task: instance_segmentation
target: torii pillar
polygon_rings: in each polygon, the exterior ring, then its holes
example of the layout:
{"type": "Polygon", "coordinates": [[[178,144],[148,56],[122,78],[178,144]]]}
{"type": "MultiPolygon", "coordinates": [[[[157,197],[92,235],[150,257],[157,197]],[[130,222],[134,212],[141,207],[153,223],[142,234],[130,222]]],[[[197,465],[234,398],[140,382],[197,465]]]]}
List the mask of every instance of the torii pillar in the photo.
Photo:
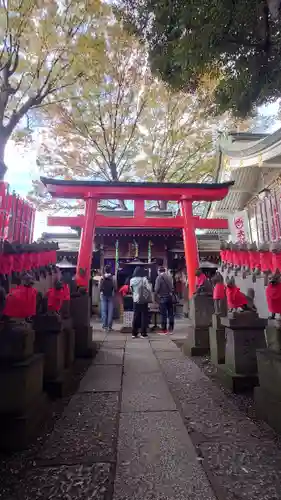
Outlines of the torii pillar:
{"type": "Polygon", "coordinates": [[[97,199],[93,198],[87,198],[85,201],[85,219],[81,234],[80,245],[78,254],[76,274],[76,282],[79,287],[84,287],[88,289],[91,272],[92,253],[94,237],[95,233],[95,223],[97,212],[97,199]]]}
{"type": "Polygon", "coordinates": [[[199,263],[197,241],[195,230],[194,220],[192,210],[192,201],[184,199],[181,202],[181,206],[184,224],[183,227],[183,237],[185,256],[187,273],[189,290],[189,297],[191,298],[195,292],[196,286],[196,282],[195,271],[199,268],[199,263]]]}

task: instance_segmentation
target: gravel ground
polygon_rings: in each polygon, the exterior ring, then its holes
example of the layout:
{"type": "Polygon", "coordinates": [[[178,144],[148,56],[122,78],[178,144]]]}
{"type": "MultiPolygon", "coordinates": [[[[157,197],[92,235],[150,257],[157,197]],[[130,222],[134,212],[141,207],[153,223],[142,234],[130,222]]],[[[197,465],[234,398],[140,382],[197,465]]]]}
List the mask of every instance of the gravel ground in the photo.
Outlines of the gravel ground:
{"type": "Polygon", "coordinates": [[[41,429],[37,438],[28,449],[20,452],[9,454],[0,453],[0,499],[8,500],[11,491],[25,475],[27,470],[33,465],[36,457],[43,446],[46,440],[51,434],[55,424],[61,416],[65,408],[68,404],[72,395],[76,391],[80,381],[84,375],[92,361],[91,359],[82,359],[76,361],[73,372],[71,385],[72,389],[71,393],[64,398],[50,401],[47,417],[41,429]]]}
{"type": "MultiPolygon", "coordinates": [[[[212,364],[209,357],[195,357],[191,359],[202,371],[206,375],[215,383],[229,400],[236,405],[239,410],[244,413],[247,417],[254,421],[257,426],[261,428],[265,428],[269,429],[266,423],[262,421],[257,417],[255,409],[255,405],[252,392],[245,393],[241,394],[234,394],[224,386],[216,375],[217,374],[217,370],[216,366],[212,364]]],[[[270,428],[275,441],[281,445],[281,437],[270,428]]]]}
{"type": "Polygon", "coordinates": [[[207,357],[198,357],[190,359],[186,357],[185,361],[177,359],[169,360],[159,360],[171,392],[178,406],[181,410],[182,417],[207,475],[218,500],[281,500],[281,437],[274,432],[265,422],[258,420],[255,411],[253,398],[251,394],[234,395],[220,384],[216,376],[216,367],[212,365],[207,357]]]}

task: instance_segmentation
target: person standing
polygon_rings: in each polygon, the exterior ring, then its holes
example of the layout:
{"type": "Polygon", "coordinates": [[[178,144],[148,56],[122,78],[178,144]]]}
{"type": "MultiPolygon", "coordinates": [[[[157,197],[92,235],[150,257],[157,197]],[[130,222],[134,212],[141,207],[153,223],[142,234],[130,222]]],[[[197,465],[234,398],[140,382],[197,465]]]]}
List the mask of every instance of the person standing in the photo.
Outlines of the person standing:
{"type": "Polygon", "coordinates": [[[111,272],[111,269],[109,265],[105,265],[104,274],[100,280],[99,289],[100,292],[101,306],[102,328],[108,330],[112,330],[113,317],[114,307],[114,299],[115,293],[117,288],[115,279],[111,272]]]}
{"type": "Polygon", "coordinates": [[[133,294],[133,304],[134,312],[132,330],[132,337],[137,338],[139,330],[141,330],[141,338],[147,338],[148,316],[148,305],[152,300],[151,288],[147,278],[145,275],[145,271],[143,267],[137,266],[130,281],[130,286],[132,290],[133,294]]]}
{"type": "Polygon", "coordinates": [[[155,293],[159,303],[159,307],[161,318],[161,324],[162,332],[159,334],[167,334],[167,319],[169,324],[168,328],[170,333],[172,333],[174,329],[174,318],[173,295],[173,283],[172,279],[166,272],[165,267],[160,267],[158,276],[155,283],[155,293]]]}

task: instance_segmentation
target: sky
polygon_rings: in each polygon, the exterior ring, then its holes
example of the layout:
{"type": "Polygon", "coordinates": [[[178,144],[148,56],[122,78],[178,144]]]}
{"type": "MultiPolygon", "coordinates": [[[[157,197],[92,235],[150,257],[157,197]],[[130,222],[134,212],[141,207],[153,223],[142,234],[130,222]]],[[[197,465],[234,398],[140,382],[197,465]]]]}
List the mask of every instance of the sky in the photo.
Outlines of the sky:
{"type": "MultiPolygon", "coordinates": [[[[15,191],[22,196],[25,197],[32,188],[32,180],[35,180],[39,178],[39,173],[36,164],[36,160],[39,144],[36,139],[34,146],[28,151],[24,151],[22,147],[16,146],[12,141],[8,142],[5,153],[5,160],[8,170],[5,179],[10,185],[11,189],[15,191]]],[[[34,239],[37,240],[44,231],[48,231],[47,220],[47,213],[36,213],[34,233],[34,239]]],[[[278,110],[279,103],[273,103],[268,105],[261,107],[261,114],[267,116],[275,116],[278,110]]],[[[274,120],[274,121],[267,133],[272,133],[278,129],[281,125],[280,120],[274,120]]],[[[67,228],[57,228],[53,227],[50,232],[68,232],[67,228]]]]}

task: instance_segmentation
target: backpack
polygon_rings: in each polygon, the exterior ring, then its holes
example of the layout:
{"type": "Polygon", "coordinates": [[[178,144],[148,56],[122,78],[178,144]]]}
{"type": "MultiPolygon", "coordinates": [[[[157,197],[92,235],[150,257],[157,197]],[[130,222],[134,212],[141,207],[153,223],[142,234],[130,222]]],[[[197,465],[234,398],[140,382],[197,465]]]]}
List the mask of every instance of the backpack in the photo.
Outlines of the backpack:
{"type": "Polygon", "coordinates": [[[113,296],[114,286],[113,277],[111,276],[107,277],[105,277],[103,278],[101,283],[100,292],[102,292],[105,297],[111,297],[113,296]]]}
{"type": "Polygon", "coordinates": [[[147,304],[151,302],[152,302],[152,296],[150,288],[147,285],[147,283],[145,279],[143,277],[137,289],[137,298],[138,296],[137,303],[140,304],[147,304]]]}

